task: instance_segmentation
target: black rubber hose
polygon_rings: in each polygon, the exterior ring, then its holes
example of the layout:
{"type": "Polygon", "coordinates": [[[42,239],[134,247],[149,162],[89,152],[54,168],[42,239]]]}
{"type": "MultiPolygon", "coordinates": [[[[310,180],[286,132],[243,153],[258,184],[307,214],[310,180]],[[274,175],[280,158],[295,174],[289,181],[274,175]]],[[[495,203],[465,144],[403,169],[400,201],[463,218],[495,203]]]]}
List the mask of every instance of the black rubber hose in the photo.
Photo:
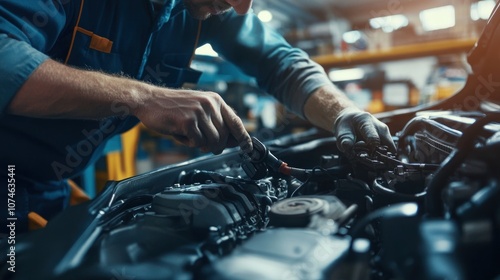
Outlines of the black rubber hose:
{"type": "Polygon", "coordinates": [[[356,222],[349,232],[349,235],[352,236],[352,240],[358,237],[361,237],[363,233],[365,228],[374,221],[378,219],[383,218],[408,217],[412,217],[418,215],[418,204],[411,202],[409,203],[403,203],[395,204],[382,208],[380,208],[370,213],[365,216],[360,220],[356,222]]]}
{"type": "Polygon", "coordinates": [[[483,127],[485,125],[491,122],[500,120],[500,113],[489,113],[484,117],[477,120],[464,131],[457,144],[457,148],[443,161],[430,182],[427,188],[427,193],[425,201],[425,210],[428,215],[432,217],[442,216],[444,209],[441,196],[442,192],[446,186],[449,178],[460,165],[473,148],[474,141],[478,133],[483,127]]]}
{"type": "Polygon", "coordinates": [[[425,197],[426,193],[425,191],[414,194],[407,194],[398,192],[388,188],[384,186],[379,182],[380,178],[376,178],[373,182],[372,187],[374,191],[379,193],[390,197],[393,198],[401,199],[415,201],[420,201],[425,197]]]}

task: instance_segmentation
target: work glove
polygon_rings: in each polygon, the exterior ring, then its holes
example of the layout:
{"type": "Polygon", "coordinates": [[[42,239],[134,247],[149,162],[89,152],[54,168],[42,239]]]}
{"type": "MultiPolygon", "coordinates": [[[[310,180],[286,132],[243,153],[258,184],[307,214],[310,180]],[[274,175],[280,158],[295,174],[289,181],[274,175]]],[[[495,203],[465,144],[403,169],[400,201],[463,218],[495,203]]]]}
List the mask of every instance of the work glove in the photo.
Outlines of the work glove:
{"type": "Polygon", "coordinates": [[[396,148],[387,125],[378,120],[371,114],[352,107],[349,107],[342,110],[339,114],[334,124],[334,133],[337,139],[337,146],[340,151],[348,155],[352,155],[352,150],[355,143],[359,141],[364,141],[372,151],[373,150],[380,145],[386,145],[390,151],[396,153],[396,148]]]}

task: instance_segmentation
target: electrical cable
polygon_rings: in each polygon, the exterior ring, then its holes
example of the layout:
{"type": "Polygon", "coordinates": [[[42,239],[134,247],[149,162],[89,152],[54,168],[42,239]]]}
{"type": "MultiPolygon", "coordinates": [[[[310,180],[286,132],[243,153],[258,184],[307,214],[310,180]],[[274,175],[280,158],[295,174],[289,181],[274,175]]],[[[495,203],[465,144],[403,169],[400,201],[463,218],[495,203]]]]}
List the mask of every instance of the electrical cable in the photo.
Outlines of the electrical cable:
{"type": "Polygon", "coordinates": [[[304,188],[309,181],[309,177],[308,179],[305,180],[307,181],[305,181],[297,188],[291,193],[290,198],[296,196],[294,195],[300,191],[300,190],[304,188]]]}

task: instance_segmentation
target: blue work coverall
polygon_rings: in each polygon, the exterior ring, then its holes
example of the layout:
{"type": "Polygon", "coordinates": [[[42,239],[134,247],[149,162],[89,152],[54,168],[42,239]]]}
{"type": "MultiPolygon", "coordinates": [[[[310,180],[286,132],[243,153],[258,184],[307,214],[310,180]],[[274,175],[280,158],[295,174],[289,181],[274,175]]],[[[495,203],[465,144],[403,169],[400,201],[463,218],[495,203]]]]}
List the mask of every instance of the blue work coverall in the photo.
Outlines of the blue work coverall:
{"type": "Polygon", "coordinates": [[[233,11],[201,21],[193,19],[186,10],[181,0],[168,0],[160,9],[147,0],[0,0],[0,170],[0,184],[2,205],[0,218],[2,223],[7,220],[7,165],[15,165],[16,188],[15,193],[17,225],[19,231],[25,230],[27,213],[32,210],[49,219],[66,206],[69,192],[65,179],[78,175],[87,165],[98,158],[107,139],[129,129],[140,121],[136,118],[128,115],[128,108],[118,102],[113,109],[119,115],[102,120],[50,119],[17,116],[6,113],[6,109],[14,96],[35,69],[48,58],[53,59],[74,67],[124,75],[168,87],[180,87],[184,82],[195,83],[201,74],[189,68],[194,50],[205,43],[210,43],[220,55],[240,68],[247,74],[255,77],[259,86],[274,96],[297,114],[302,115],[302,107],[309,95],[320,87],[330,83],[320,66],[311,61],[303,51],[291,47],[280,35],[267,27],[252,13],[240,17],[233,11]]]}

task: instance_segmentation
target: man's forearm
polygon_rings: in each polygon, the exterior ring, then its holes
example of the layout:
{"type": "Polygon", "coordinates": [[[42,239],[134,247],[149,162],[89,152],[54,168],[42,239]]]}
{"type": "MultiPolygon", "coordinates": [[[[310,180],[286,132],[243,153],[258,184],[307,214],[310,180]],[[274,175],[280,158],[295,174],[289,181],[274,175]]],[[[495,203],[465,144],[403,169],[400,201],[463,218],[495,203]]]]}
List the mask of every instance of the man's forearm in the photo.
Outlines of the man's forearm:
{"type": "Polygon", "coordinates": [[[149,92],[152,86],[133,80],[109,75],[98,72],[81,70],[69,67],[49,59],[39,66],[21,88],[15,96],[7,109],[7,113],[33,117],[56,118],[73,118],[96,119],[122,114],[123,111],[114,110],[116,103],[124,104],[132,108],[137,107],[141,100],[140,95],[149,92]]]}
{"type": "Polygon", "coordinates": [[[51,60],[47,60],[38,67],[18,91],[9,106],[7,112],[11,114],[40,118],[97,119],[118,115],[123,116],[123,106],[127,106],[130,115],[134,115],[146,126],[160,133],[173,136],[181,142],[192,147],[199,147],[206,151],[220,153],[228,145],[238,144],[244,151],[248,152],[252,151],[252,141],[239,117],[234,112],[223,100],[221,96],[213,92],[204,92],[192,90],[174,89],[155,86],[135,80],[108,75],[98,72],[79,70],[61,64],[51,60]],[[236,143],[228,143],[231,138],[236,139],[236,143]]]}
{"type": "Polygon", "coordinates": [[[304,106],[304,116],[313,124],[328,131],[332,131],[336,119],[340,111],[348,107],[356,107],[338,88],[333,85],[327,85],[329,86],[324,86],[315,91],[307,100],[304,106]]]}

